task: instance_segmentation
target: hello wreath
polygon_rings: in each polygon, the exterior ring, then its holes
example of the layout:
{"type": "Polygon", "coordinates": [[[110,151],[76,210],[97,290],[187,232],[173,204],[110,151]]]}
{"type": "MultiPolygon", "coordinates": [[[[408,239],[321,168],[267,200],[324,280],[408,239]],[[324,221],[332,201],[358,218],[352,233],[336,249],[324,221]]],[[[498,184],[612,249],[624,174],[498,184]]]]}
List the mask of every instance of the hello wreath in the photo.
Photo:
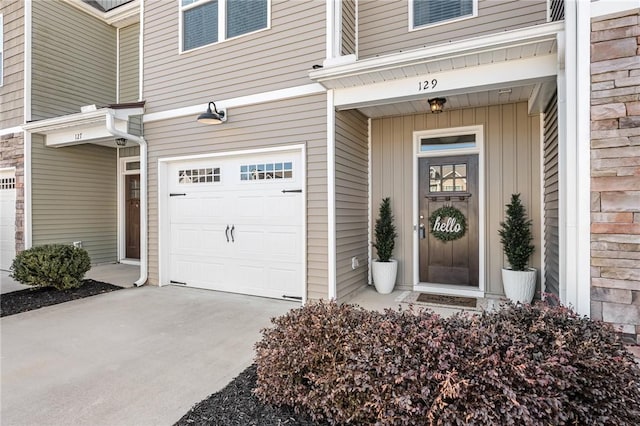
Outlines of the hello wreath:
{"type": "Polygon", "coordinates": [[[466,218],[460,210],[452,206],[444,206],[434,211],[429,218],[430,222],[430,233],[436,238],[442,241],[451,241],[459,239],[465,235],[467,228],[466,218]]]}

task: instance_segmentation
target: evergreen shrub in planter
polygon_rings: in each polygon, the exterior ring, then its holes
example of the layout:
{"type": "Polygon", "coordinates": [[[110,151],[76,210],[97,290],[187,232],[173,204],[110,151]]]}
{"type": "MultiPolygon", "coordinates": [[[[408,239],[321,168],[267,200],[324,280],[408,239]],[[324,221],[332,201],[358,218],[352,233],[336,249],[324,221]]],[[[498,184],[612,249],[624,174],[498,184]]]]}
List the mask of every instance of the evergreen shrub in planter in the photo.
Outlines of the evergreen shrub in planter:
{"type": "Polygon", "coordinates": [[[537,275],[536,269],[527,267],[529,259],[536,249],[532,244],[533,236],[531,228],[532,222],[527,216],[525,208],[520,199],[520,194],[512,194],[510,202],[507,206],[505,221],[500,223],[499,233],[504,252],[511,268],[502,268],[502,277],[505,294],[513,303],[531,303],[534,297],[537,275]]]}
{"type": "Polygon", "coordinates": [[[395,284],[397,273],[397,260],[392,259],[393,251],[395,247],[395,239],[397,235],[391,208],[390,197],[385,197],[381,202],[379,210],[379,216],[376,220],[375,227],[375,242],[373,246],[377,250],[378,259],[372,261],[372,275],[374,284],[377,291],[382,294],[387,294],[392,292],[395,284]]]}
{"type": "Polygon", "coordinates": [[[91,267],[89,255],[85,249],[74,247],[70,245],[54,244],[38,246],[23,251],[16,256],[11,265],[11,277],[23,284],[38,287],[54,287],[59,290],[81,287],[84,275],[91,267]]]}
{"type": "Polygon", "coordinates": [[[263,403],[289,406],[318,420],[325,420],[333,424],[425,425],[446,424],[501,424],[545,425],[640,424],[640,369],[609,326],[578,316],[567,308],[548,306],[542,302],[532,305],[510,305],[500,311],[470,316],[458,315],[445,319],[426,311],[399,311],[371,312],[355,306],[313,302],[273,320],[274,327],[263,331],[263,339],[256,344],[257,384],[254,392],[263,403]]]}

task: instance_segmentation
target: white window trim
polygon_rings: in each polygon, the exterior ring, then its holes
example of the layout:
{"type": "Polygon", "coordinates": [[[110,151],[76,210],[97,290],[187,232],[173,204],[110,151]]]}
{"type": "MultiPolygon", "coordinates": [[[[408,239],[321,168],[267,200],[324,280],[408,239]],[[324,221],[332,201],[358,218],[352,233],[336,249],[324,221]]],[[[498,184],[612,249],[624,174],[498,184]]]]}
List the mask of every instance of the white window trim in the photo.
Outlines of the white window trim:
{"type": "Polygon", "coordinates": [[[484,142],[484,125],[479,125],[419,131],[413,133],[414,144],[413,175],[413,278],[414,285],[412,290],[421,292],[473,297],[484,297],[486,286],[485,282],[486,274],[486,257],[485,196],[484,142]],[[419,159],[427,157],[452,156],[457,155],[470,155],[478,155],[478,209],[479,239],[478,256],[479,266],[478,289],[474,288],[450,285],[420,282],[419,273],[419,159]],[[450,149],[426,151],[420,151],[421,139],[426,138],[453,136],[462,134],[476,134],[476,146],[472,148],[450,149]]]}
{"type": "Polygon", "coordinates": [[[226,36],[226,5],[228,0],[218,0],[218,41],[193,48],[192,49],[184,50],[184,31],[183,16],[185,11],[213,1],[215,0],[197,0],[193,3],[186,6],[182,6],[182,0],[177,0],[179,8],[179,54],[184,54],[193,52],[198,50],[246,36],[271,29],[271,0],[267,0],[267,24],[265,28],[263,28],[236,36],[228,38],[226,36]]]}
{"type": "Polygon", "coordinates": [[[471,14],[433,23],[414,27],[413,23],[414,19],[414,9],[414,0],[409,0],[408,3],[409,3],[408,24],[409,32],[417,31],[425,29],[453,23],[477,17],[478,15],[478,0],[473,0],[473,5],[471,14]]]}

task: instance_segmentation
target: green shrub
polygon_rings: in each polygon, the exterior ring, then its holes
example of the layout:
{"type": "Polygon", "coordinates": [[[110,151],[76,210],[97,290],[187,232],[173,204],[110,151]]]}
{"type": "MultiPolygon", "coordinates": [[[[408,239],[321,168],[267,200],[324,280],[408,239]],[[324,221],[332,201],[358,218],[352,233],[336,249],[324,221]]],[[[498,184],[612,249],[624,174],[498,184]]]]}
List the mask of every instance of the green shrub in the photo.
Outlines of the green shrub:
{"type": "Polygon", "coordinates": [[[563,307],[552,307],[542,304],[508,307],[501,311],[473,316],[456,315],[445,320],[427,311],[399,311],[371,312],[354,306],[320,302],[303,307],[273,320],[274,327],[263,331],[263,339],[256,344],[258,378],[255,393],[260,400],[269,404],[291,406],[317,420],[326,420],[334,424],[378,424],[382,425],[445,424],[591,424],[640,424],[640,370],[610,327],[580,317],[563,307]]]}
{"type": "Polygon", "coordinates": [[[54,244],[38,246],[23,251],[16,256],[11,265],[11,277],[23,284],[38,287],[54,287],[59,290],[80,287],[83,283],[84,274],[91,268],[90,259],[86,250],[68,245],[54,244]]]}

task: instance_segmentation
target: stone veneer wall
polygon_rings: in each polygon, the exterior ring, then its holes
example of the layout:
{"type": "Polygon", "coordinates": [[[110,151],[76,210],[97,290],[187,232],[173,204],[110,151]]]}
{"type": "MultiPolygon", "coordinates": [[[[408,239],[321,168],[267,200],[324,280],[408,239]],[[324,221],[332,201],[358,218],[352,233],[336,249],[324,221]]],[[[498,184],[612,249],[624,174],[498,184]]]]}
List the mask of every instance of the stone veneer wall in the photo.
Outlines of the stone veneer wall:
{"type": "Polygon", "coordinates": [[[24,250],[24,155],[24,146],[23,133],[14,133],[0,136],[0,168],[15,167],[16,187],[16,232],[15,236],[16,244],[16,253],[24,250]]]}
{"type": "Polygon", "coordinates": [[[592,20],[591,31],[591,250],[592,281],[591,290],[591,316],[615,325],[620,332],[640,343],[640,9],[592,20]]]}

